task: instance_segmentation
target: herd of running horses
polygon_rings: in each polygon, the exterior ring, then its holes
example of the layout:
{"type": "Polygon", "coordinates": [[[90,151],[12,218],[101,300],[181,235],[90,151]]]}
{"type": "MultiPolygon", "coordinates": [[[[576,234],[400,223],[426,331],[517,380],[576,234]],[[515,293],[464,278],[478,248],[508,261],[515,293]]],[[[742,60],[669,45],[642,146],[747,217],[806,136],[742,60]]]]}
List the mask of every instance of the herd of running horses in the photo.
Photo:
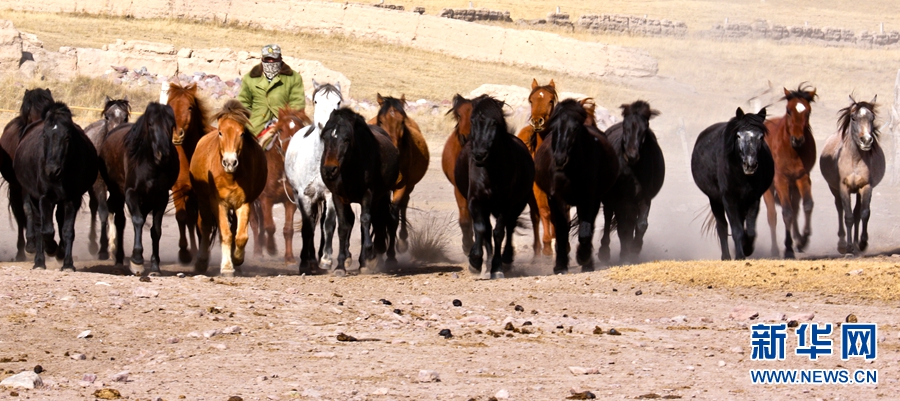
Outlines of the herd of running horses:
{"type": "MultiPolygon", "coordinates": [[[[49,89],[26,89],[19,115],[7,124],[0,139],[0,171],[7,183],[10,210],[18,226],[16,261],[34,253],[34,268],[46,268],[45,254],[62,259],[62,270],[73,271],[74,220],[86,192],[92,216],[88,249],[102,261],[114,256],[116,268],[126,270],[122,243],[126,204],[135,229],[129,270],[158,276],[162,219],[171,198],[180,232],[178,259],[184,265],[193,261],[196,273],[206,273],[216,233],[221,245],[221,276],[235,275],[244,260],[249,228],[255,239],[254,253],[275,255],[273,204],[284,204],[285,261],[293,261],[294,213],[302,214],[299,273],[312,274],[328,270],[341,277],[350,265],[350,236],[356,217],[350,203],[360,204],[360,269],[374,269],[383,254],[387,265],[396,263],[396,252],[408,249],[409,236],[406,212],[412,190],[424,177],[431,156],[419,126],[404,111],[405,99],[377,96],[380,110],[370,121],[343,105],[340,85],[314,83],[314,116],[311,121],[303,110],[282,109],[273,128],[274,139],[263,147],[247,129],[250,112],[234,99],[211,115],[194,85],[170,84],[167,105],[152,102],[134,123],[129,122],[131,110],[127,99],[107,99],[102,119],[81,129],[64,103],[55,101],[49,89]],[[150,266],[144,268],[142,232],[147,216],[152,214],[150,266]],[[340,235],[337,261],[331,259],[334,230],[340,235]],[[314,242],[317,226],[321,229],[318,253],[314,242]]],[[[610,232],[618,232],[621,262],[638,261],[652,200],[660,191],[665,177],[665,159],[649,121],[659,113],[643,101],[621,105],[623,120],[602,132],[595,123],[593,99],[559,99],[553,80],[546,86],[532,81],[531,119],[515,137],[505,120],[504,103],[486,94],[469,100],[456,94],[449,112],[457,122],[442,152],[442,169],[454,188],[464,251],[468,256],[470,271],[484,278],[501,278],[514,260],[513,235],[525,206],[529,206],[534,234],[534,254],[555,255],[554,274],[568,271],[570,236],[577,236],[576,260],[583,270],[592,270],[594,225],[601,208],[605,219],[598,257],[604,264],[610,260],[610,232]]],[[[695,183],[709,199],[712,215],[706,226],[718,233],[723,260],[729,259],[729,225],[737,260],[753,253],[760,199],[766,202],[774,256],[780,256],[776,238],[776,203],[781,205],[785,228],[784,257],[791,258],[809,244],[812,204],[810,175],[816,161],[816,145],[808,120],[817,91],[802,85],[796,90],[784,89],[785,115],[767,120],[765,107],[755,114],[738,109],[732,119],[712,125],[698,135],[690,164],[695,183]],[[802,206],[806,222],[801,232],[798,217],[802,206]]],[[[884,177],[885,161],[878,139],[875,103],[851,99],[850,105],[839,112],[838,131],[828,138],[819,160],[822,173],[833,194],[839,222],[839,253],[857,253],[866,250],[872,190],[884,177]]]]}

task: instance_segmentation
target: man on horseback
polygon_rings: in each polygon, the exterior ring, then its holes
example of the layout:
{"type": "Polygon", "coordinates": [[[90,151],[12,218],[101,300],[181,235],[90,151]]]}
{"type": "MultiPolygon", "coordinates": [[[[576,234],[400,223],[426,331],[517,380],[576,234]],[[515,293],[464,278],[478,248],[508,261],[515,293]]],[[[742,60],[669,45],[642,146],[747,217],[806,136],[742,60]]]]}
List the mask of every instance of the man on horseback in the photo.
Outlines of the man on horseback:
{"type": "Polygon", "coordinates": [[[262,62],[258,65],[252,68],[250,72],[244,75],[238,99],[251,113],[250,122],[250,129],[264,148],[271,143],[273,136],[271,130],[277,120],[279,109],[286,106],[301,111],[305,109],[305,94],[302,78],[299,73],[293,70],[282,60],[280,46],[276,44],[271,44],[263,47],[261,52],[262,62]]]}

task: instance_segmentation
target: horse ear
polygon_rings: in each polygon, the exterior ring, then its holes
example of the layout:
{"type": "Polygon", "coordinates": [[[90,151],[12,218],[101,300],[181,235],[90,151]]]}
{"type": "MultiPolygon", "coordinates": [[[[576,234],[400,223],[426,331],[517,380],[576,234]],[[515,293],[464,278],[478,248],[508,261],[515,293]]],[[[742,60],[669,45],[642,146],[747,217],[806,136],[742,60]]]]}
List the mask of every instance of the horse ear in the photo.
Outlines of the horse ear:
{"type": "Polygon", "coordinates": [[[105,97],[106,100],[105,100],[107,103],[113,100],[107,95],[105,97]]]}
{"type": "Polygon", "coordinates": [[[741,108],[739,107],[738,107],[735,114],[737,118],[742,118],[745,114],[741,108]]]}
{"type": "Polygon", "coordinates": [[[535,78],[533,78],[533,83],[532,81],[531,88],[532,90],[536,89],[539,85],[535,78]]]}
{"type": "Polygon", "coordinates": [[[818,90],[814,88],[810,93],[809,91],[810,98],[814,100],[816,96],[816,91],[818,90]]]}
{"type": "Polygon", "coordinates": [[[383,97],[379,94],[381,93],[377,93],[376,100],[379,106],[382,106],[384,101],[383,97]]]}
{"type": "Polygon", "coordinates": [[[549,84],[549,86],[553,87],[555,90],[555,84],[553,79],[552,78],[549,84]]]}
{"type": "Polygon", "coordinates": [[[630,105],[628,104],[624,104],[620,105],[620,107],[622,109],[622,113],[623,117],[629,114],[630,114],[630,105]]]}
{"type": "Polygon", "coordinates": [[[123,100],[126,102],[130,101],[129,100],[127,93],[125,96],[124,94],[123,100]]]}
{"type": "Polygon", "coordinates": [[[873,98],[871,102],[869,102],[873,104],[873,106],[876,102],[877,98],[877,93],[873,98]]]}
{"type": "Polygon", "coordinates": [[[657,116],[661,114],[662,113],[658,110],[652,109],[651,108],[650,115],[651,120],[652,118],[657,116]]]}
{"type": "Polygon", "coordinates": [[[195,95],[197,91],[197,87],[196,83],[190,83],[192,84],[188,85],[185,89],[192,94],[195,95]]]}
{"type": "Polygon", "coordinates": [[[400,99],[401,103],[405,106],[406,103],[405,94],[401,94],[401,98],[400,99]]]}
{"type": "Polygon", "coordinates": [[[783,86],[783,90],[786,97],[791,95],[791,92],[785,88],[783,86]]]}
{"type": "Polygon", "coordinates": [[[317,90],[321,85],[316,82],[314,78],[310,80],[311,81],[313,85],[314,90],[317,90]]]}
{"type": "Polygon", "coordinates": [[[335,87],[338,91],[342,91],[341,90],[340,82],[336,82],[334,86],[335,86],[335,87]]]}
{"type": "Polygon", "coordinates": [[[767,114],[767,109],[765,108],[763,108],[756,114],[764,119],[765,119],[767,114]]]}

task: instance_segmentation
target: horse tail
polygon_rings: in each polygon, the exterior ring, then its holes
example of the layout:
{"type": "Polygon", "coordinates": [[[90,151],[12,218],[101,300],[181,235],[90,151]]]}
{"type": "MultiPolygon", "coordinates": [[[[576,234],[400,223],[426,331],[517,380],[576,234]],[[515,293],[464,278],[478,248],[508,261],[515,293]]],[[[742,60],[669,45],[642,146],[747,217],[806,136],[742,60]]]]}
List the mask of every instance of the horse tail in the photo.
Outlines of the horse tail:
{"type": "MultiPolygon", "coordinates": [[[[707,205],[705,209],[706,211],[706,215],[701,226],[701,233],[705,236],[709,236],[715,233],[718,235],[716,229],[716,220],[711,208],[707,205]]],[[[695,219],[703,214],[703,210],[702,209],[695,219]]]]}
{"type": "MultiPolygon", "coordinates": [[[[12,202],[7,201],[8,217],[8,221],[10,229],[15,229],[13,225],[12,219],[13,217],[12,202]]],[[[0,187],[6,186],[7,194],[7,200],[12,196],[11,191],[10,185],[3,179],[0,183],[0,187]]]]}

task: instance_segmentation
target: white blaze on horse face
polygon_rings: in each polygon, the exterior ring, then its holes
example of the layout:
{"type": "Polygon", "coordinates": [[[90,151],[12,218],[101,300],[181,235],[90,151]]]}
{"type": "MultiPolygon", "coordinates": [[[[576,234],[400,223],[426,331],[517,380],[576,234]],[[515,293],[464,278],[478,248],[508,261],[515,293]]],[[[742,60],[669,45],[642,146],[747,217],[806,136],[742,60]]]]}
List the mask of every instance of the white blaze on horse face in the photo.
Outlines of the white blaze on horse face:
{"type": "Polygon", "coordinates": [[[289,121],[289,127],[291,130],[295,129],[296,123],[295,125],[294,121],[289,121]]]}
{"type": "Polygon", "coordinates": [[[799,113],[803,113],[806,109],[806,107],[801,103],[797,103],[795,107],[795,110],[799,113]]]}
{"type": "Polygon", "coordinates": [[[540,99],[541,98],[545,97],[544,96],[544,93],[543,92],[539,92],[540,99]]]}
{"type": "Polygon", "coordinates": [[[860,108],[860,113],[859,111],[860,116],[864,117],[867,116],[868,110],[864,108],[860,108]]]}

